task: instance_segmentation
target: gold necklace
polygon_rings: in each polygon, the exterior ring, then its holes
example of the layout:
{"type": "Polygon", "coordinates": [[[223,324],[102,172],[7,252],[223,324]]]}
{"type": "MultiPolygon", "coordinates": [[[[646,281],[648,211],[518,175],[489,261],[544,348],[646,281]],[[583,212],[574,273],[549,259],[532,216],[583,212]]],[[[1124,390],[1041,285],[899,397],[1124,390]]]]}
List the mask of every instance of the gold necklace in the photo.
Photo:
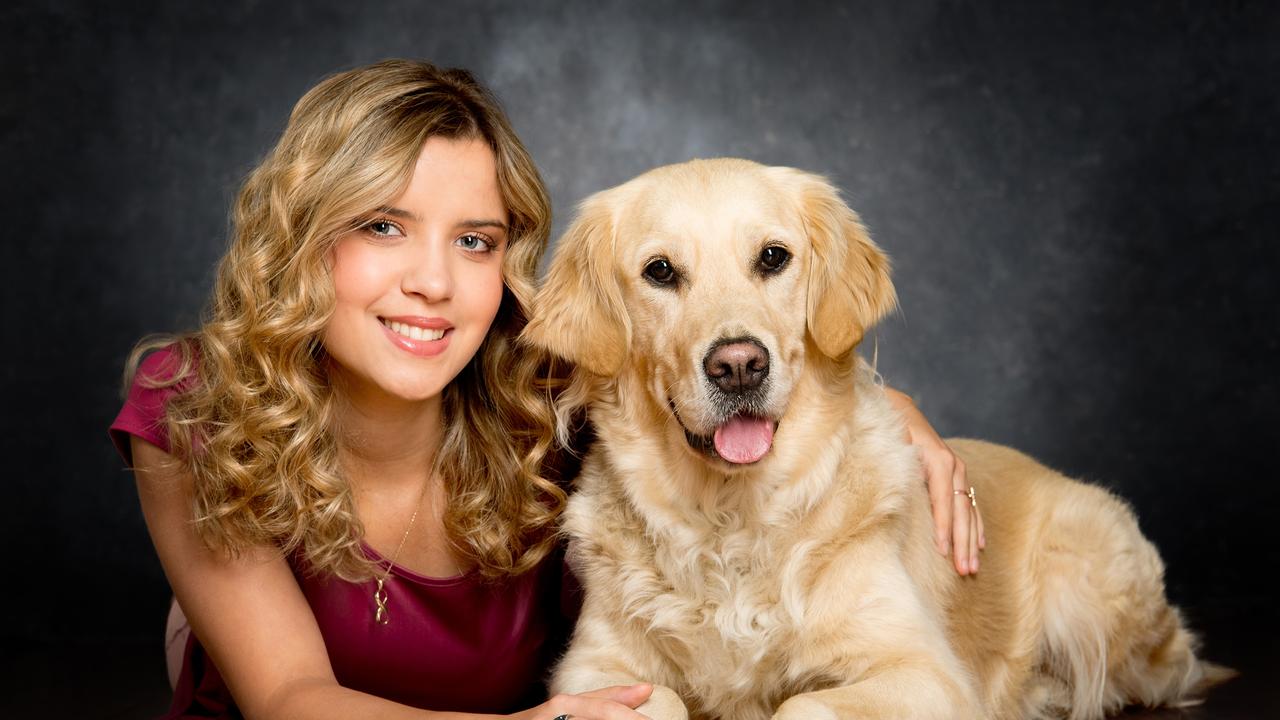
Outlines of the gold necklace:
{"type": "Polygon", "coordinates": [[[389,621],[389,615],[386,604],[387,600],[387,594],[384,587],[385,583],[389,578],[395,563],[408,537],[421,508],[430,478],[424,483],[413,513],[398,546],[388,562],[387,566],[380,577],[376,577],[376,586],[373,596],[375,604],[375,622],[380,625],[387,625],[389,621]]]}

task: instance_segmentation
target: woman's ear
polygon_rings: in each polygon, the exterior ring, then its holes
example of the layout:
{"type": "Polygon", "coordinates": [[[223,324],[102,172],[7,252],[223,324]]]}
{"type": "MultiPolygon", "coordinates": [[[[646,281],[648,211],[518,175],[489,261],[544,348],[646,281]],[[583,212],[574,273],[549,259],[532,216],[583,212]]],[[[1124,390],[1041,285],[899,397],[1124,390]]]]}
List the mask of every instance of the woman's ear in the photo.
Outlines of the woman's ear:
{"type": "Polygon", "coordinates": [[[614,231],[610,206],[602,192],[584,200],[573,223],[556,244],[545,281],[534,300],[531,318],[521,335],[522,340],[544,349],[598,375],[611,376],[618,373],[628,353],[631,335],[630,322],[623,303],[621,289],[614,271],[614,231]]]}
{"type": "Polygon", "coordinates": [[[870,327],[896,307],[896,295],[890,279],[890,261],[872,241],[856,213],[843,202],[835,188],[820,176],[792,170],[787,181],[798,185],[801,215],[810,244],[809,282],[807,296],[807,328],[817,347],[828,357],[836,358],[844,355],[857,345],[870,327]]]}

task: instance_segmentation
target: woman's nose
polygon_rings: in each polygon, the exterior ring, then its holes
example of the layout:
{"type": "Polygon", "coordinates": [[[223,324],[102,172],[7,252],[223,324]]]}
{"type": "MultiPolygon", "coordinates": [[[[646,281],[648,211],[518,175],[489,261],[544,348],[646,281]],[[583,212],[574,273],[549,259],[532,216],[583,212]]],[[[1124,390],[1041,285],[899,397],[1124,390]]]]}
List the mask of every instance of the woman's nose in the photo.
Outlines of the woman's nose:
{"type": "Polygon", "coordinates": [[[454,290],[453,268],[447,242],[433,240],[423,243],[422,251],[410,254],[402,285],[405,292],[422,296],[430,302],[438,302],[451,298],[454,290]]]}

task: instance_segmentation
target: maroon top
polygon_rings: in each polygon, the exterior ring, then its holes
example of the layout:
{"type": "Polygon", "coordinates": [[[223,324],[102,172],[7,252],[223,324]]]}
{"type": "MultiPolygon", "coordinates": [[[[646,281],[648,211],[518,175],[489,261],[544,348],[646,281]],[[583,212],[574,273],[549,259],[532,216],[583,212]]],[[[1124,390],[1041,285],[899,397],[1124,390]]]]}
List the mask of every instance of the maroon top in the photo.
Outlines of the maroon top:
{"type": "MultiPolygon", "coordinates": [[[[424,709],[497,713],[510,712],[535,706],[546,696],[543,682],[546,668],[559,650],[576,607],[575,588],[558,553],[535,570],[495,585],[472,573],[450,578],[430,578],[395,565],[386,584],[389,625],[374,623],[373,580],[355,584],[332,576],[307,573],[297,557],[289,561],[323,636],[335,676],[342,686],[424,709]]],[[[151,354],[143,361],[121,412],[109,429],[113,442],[130,465],[129,434],[169,451],[163,418],[164,404],[177,391],[142,387],[138,378],[168,378],[176,368],[176,353],[166,349],[151,354]]],[[[240,717],[221,677],[192,634],[188,643],[172,706],[166,717],[240,717]]],[[[386,561],[366,544],[363,551],[385,566],[386,561]]]]}

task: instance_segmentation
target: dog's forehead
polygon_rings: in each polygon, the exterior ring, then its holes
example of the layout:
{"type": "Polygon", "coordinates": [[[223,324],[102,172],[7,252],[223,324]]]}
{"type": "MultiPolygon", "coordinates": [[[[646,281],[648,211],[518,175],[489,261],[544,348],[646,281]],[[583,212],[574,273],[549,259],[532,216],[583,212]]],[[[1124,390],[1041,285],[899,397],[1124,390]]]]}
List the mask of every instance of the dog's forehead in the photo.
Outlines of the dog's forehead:
{"type": "Polygon", "coordinates": [[[800,224],[794,198],[768,174],[767,168],[751,163],[724,163],[716,161],[697,161],[661,169],[640,178],[625,212],[623,225],[633,228],[641,236],[656,242],[699,245],[732,237],[770,236],[788,233],[800,224]]]}

